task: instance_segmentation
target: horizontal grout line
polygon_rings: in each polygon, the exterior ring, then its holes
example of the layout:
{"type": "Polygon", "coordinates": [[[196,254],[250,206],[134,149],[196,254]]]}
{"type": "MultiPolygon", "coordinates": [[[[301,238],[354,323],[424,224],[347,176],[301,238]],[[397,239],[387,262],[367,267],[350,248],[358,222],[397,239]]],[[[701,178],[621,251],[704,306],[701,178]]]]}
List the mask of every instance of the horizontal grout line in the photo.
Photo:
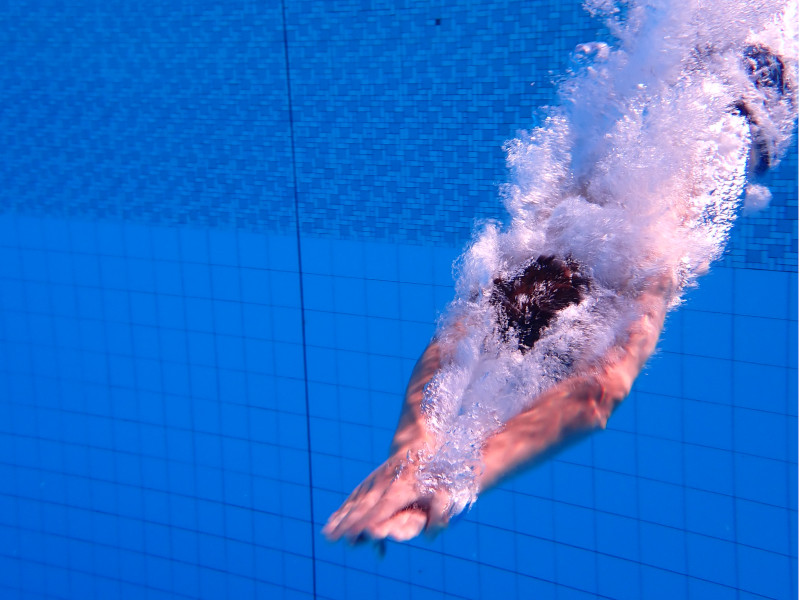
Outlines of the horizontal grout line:
{"type": "MultiPolygon", "coordinates": [[[[89,541],[53,533],[47,533],[18,527],[17,529],[48,535],[58,538],[92,544],[101,547],[129,552],[145,557],[151,557],[197,568],[199,570],[205,570],[236,577],[304,593],[309,593],[298,588],[265,580],[232,573],[229,570],[202,565],[195,562],[189,562],[174,558],[129,549],[118,546],[113,546],[95,541],[89,541]]],[[[18,556],[5,554],[0,550],[0,556],[43,566],[60,568],[69,571],[73,571],[94,577],[99,577],[106,580],[132,584],[136,586],[157,591],[175,593],[165,588],[157,588],[144,584],[134,582],[120,578],[114,578],[98,573],[84,571],[71,567],[66,567],[53,563],[26,558],[22,559],[18,556]]],[[[283,553],[290,554],[311,560],[310,556],[299,555],[283,550],[283,553]]],[[[195,598],[188,596],[178,593],[181,598],[195,598]]]]}
{"type": "MultiPolygon", "coordinates": [[[[141,517],[133,517],[115,512],[99,510],[86,506],[79,506],[31,496],[4,494],[0,497],[16,498],[23,501],[31,501],[50,506],[103,515],[117,519],[143,523],[191,533],[196,533],[227,541],[231,541],[274,550],[283,551],[301,557],[311,557],[303,554],[286,551],[281,547],[256,544],[256,541],[247,541],[240,538],[210,532],[172,524],[173,520],[165,521],[158,521],[141,517]]],[[[204,503],[216,505],[222,510],[226,507],[234,508],[256,514],[266,515],[283,520],[289,520],[298,523],[314,525],[309,519],[295,517],[284,513],[278,513],[249,506],[236,504],[229,501],[216,500],[195,496],[191,496],[169,491],[117,482],[113,482],[80,475],[68,475],[75,479],[84,480],[89,486],[93,482],[109,484],[122,488],[137,490],[150,494],[158,494],[180,498],[196,504],[204,503]]],[[[63,475],[63,472],[44,469],[38,469],[41,473],[63,475]]],[[[14,528],[20,525],[0,524],[5,527],[14,528]]],[[[90,541],[85,539],[72,537],[81,541],[90,541]]],[[[22,468],[17,465],[9,465],[15,468],[22,468]]],[[[223,523],[227,520],[223,514],[223,523]]],[[[1,461],[0,465],[8,465],[1,461]]],[[[224,524],[222,529],[228,529],[224,524]]]]}
{"type": "MultiPolygon", "coordinates": [[[[78,315],[71,315],[54,312],[44,312],[32,310],[5,309],[6,314],[30,315],[55,319],[61,319],[80,322],[107,323],[137,327],[147,327],[162,330],[178,332],[185,331],[231,337],[243,337],[249,340],[248,336],[223,333],[210,329],[189,329],[172,327],[155,322],[127,321],[112,319],[105,317],[97,317],[78,315]]],[[[390,317],[338,311],[329,311],[317,309],[307,309],[308,312],[336,315],[361,317],[367,321],[374,320],[387,321],[435,327],[435,319],[428,321],[421,321],[396,317],[390,317]]],[[[206,301],[213,303],[227,303],[250,307],[262,307],[266,309],[278,308],[296,310],[299,314],[301,310],[299,306],[277,305],[271,305],[249,302],[163,294],[153,294],[151,295],[206,301]]],[[[252,338],[256,339],[268,339],[266,338],[252,338]]]]}
{"type": "MultiPolygon", "coordinates": [[[[32,405],[12,400],[8,404],[23,406],[35,409],[78,416],[84,415],[107,420],[161,427],[165,429],[191,433],[195,432],[248,442],[263,443],[256,440],[235,437],[198,429],[186,429],[155,421],[149,421],[121,418],[115,415],[63,408],[59,406],[32,405]]],[[[685,446],[716,450],[727,453],[753,457],[789,464],[798,464],[794,462],[736,450],[683,441],[668,437],[624,429],[617,429],[612,426],[608,430],[636,436],[673,442],[685,446]]],[[[687,400],[703,404],[712,404],[718,406],[729,406],[735,409],[745,410],[784,417],[790,420],[799,418],[795,415],[767,411],[746,407],[714,403],[688,398],[672,397],[679,401],[687,400]]],[[[229,403],[240,407],[274,413],[302,417],[306,416],[306,412],[296,412],[268,406],[238,403],[229,403]]],[[[319,415],[307,415],[313,419],[335,424],[341,424],[382,429],[378,424],[334,419],[319,415]]],[[[205,401],[214,403],[221,401],[164,392],[154,392],[163,396],[205,401]]],[[[148,390],[103,384],[91,384],[104,389],[117,389],[135,392],[148,390]]],[[[87,383],[79,380],[73,381],[53,377],[53,381],[67,381],[73,383],[87,383]]],[[[348,386],[336,386],[346,389],[361,389],[348,386]]],[[[302,451],[307,451],[300,448],[293,448],[302,451]]],[[[295,378],[286,378],[299,381],[295,378]]]]}
{"type": "MultiPolygon", "coordinates": [[[[506,568],[453,554],[444,551],[430,550],[416,546],[412,546],[418,550],[428,551],[432,553],[473,563],[478,566],[484,566],[525,578],[552,584],[557,587],[591,594],[596,598],[602,598],[608,600],[618,600],[614,597],[603,595],[596,591],[590,592],[583,588],[571,586],[551,580],[526,574],[514,569],[506,568]]],[[[588,550],[600,556],[612,558],[632,564],[647,567],[663,572],[686,577],[687,579],[710,583],[730,589],[743,591],[766,600],[775,600],[770,597],[715,581],[701,578],[648,563],[636,561],[618,556],[604,553],[594,550],[588,550]]],[[[318,561],[368,574],[373,574],[380,578],[385,576],[347,564],[336,563],[323,558],[318,561]]],[[[554,544],[580,550],[587,550],[586,548],[549,540],[543,540],[553,542],[554,544]]],[[[436,590],[460,598],[465,598],[443,590],[436,590]]],[[[404,582],[403,580],[388,578],[394,581],[404,582]]]]}
{"type": "MultiPolygon", "coordinates": [[[[797,512],[796,508],[778,505],[715,491],[648,477],[638,474],[632,474],[600,466],[582,464],[556,457],[553,461],[601,472],[624,476],[632,479],[657,483],[677,488],[707,493],[752,503],[777,509],[797,512]]],[[[540,496],[510,488],[504,488],[508,493],[522,495],[543,500],[549,500],[576,507],[618,516],[626,516],[579,504],[575,504],[545,496],[540,496]]],[[[365,464],[365,476],[369,471],[374,465],[371,461],[322,453],[315,450],[314,454],[365,464]]],[[[334,490],[317,486],[321,490],[331,493],[342,494],[342,490],[334,490]]],[[[793,463],[764,458],[776,462],[781,462],[788,466],[797,466],[793,463]]],[[[654,521],[653,524],[671,527],[654,521]]],[[[512,480],[517,478],[512,476],[512,480]]]]}
{"type": "MultiPolygon", "coordinates": [[[[242,544],[274,550],[300,557],[310,559],[310,555],[300,554],[282,549],[269,546],[261,546],[253,542],[248,542],[237,538],[233,538],[191,529],[169,525],[165,525],[159,522],[142,519],[137,519],[112,513],[68,505],[40,499],[17,496],[19,498],[25,500],[32,500],[42,504],[75,509],[85,512],[101,514],[113,518],[122,518],[128,520],[165,527],[182,531],[203,535],[225,541],[231,541],[242,544]]],[[[661,571],[684,576],[690,579],[694,579],[700,581],[705,581],[728,587],[737,588],[723,584],[710,580],[708,580],[641,561],[637,561],[623,557],[599,551],[598,550],[555,540],[534,535],[530,535],[494,525],[472,521],[476,526],[503,531],[552,543],[557,546],[562,546],[574,549],[583,550],[595,553],[597,555],[624,561],[633,564],[646,566],[661,571]]],[[[58,538],[94,544],[108,548],[116,549],[146,556],[152,556],[160,559],[167,560],[200,568],[205,568],[225,573],[226,571],[204,566],[163,555],[154,554],[130,549],[119,546],[114,546],[89,539],[77,538],[52,532],[48,532],[43,530],[35,530],[19,526],[1,525],[4,527],[37,533],[44,535],[51,535],[58,538]]],[[[445,550],[441,550],[430,548],[425,548],[413,544],[420,544],[421,542],[411,543],[410,546],[417,550],[447,557],[471,562],[477,565],[482,565],[517,575],[568,587],[561,584],[521,573],[515,569],[501,567],[483,562],[477,559],[473,559],[448,552],[445,550]]],[[[668,526],[639,519],[635,519],[644,523],[653,524],[704,537],[763,551],[778,556],[791,559],[795,557],[760,548],[751,546],[737,542],[677,528],[673,528],[668,526]]],[[[277,515],[263,511],[256,511],[253,509],[231,505],[235,507],[280,517],[287,518],[303,523],[307,523],[313,527],[321,524],[316,522],[312,523],[301,519],[296,519],[282,515],[277,515]]],[[[329,564],[346,567],[347,569],[353,568],[352,565],[344,565],[322,558],[317,559],[329,564]]],[[[256,581],[267,583],[273,583],[268,581],[252,578],[250,578],[256,581]]],[[[374,573],[369,571],[363,570],[364,573],[374,573]]],[[[217,503],[225,506],[228,504],[222,503],[217,503]]],[[[48,566],[49,563],[42,563],[48,566]]],[[[57,567],[60,565],[51,565],[57,567]]]]}
{"type": "MultiPolygon", "coordinates": [[[[34,348],[61,349],[92,355],[110,356],[150,361],[180,366],[214,368],[218,371],[276,377],[300,381],[304,379],[267,372],[260,372],[244,368],[239,369],[220,366],[216,363],[198,363],[184,362],[157,356],[132,355],[79,347],[34,343],[27,341],[11,340],[0,337],[0,342],[34,348]]],[[[694,358],[712,359],[736,364],[775,368],[786,370],[787,374],[797,371],[797,367],[731,359],[718,358],[675,352],[661,351],[657,354],[668,354],[672,356],[685,356],[690,360],[694,358]]],[[[344,353],[415,362],[418,357],[402,356],[391,354],[381,354],[368,350],[351,350],[343,348],[333,348],[308,343],[308,347],[318,349],[344,353]]],[[[276,345],[283,344],[299,347],[303,345],[298,342],[274,340],[263,338],[211,333],[202,331],[171,329],[166,330],[177,332],[184,331],[210,335],[217,337],[266,342],[276,345]]],[[[110,384],[102,384],[90,381],[70,379],[24,371],[14,371],[0,368],[0,373],[28,375],[50,379],[127,389],[145,389],[143,388],[131,388],[110,384]]],[[[337,382],[314,379],[309,379],[314,383],[384,393],[386,392],[368,387],[349,386],[337,382]]],[[[677,396],[646,390],[637,390],[635,386],[631,393],[640,393],[680,399],[685,396],[677,396]]],[[[685,399],[711,404],[727,406],[730,404],[688,397],[685,399]]],[[[645,366],[642,373],[647,374],[649,366],[645,366]]],[[[759,410],[748,406],[742,406],[754,410],[759,410]]],[[[99,322],[95,320],[85,319],[91,322],[99,322]]]]}
{"type": "MultiPolygon", "coordinates": [[[[7,246],[0,243],[0,251],[4,250],[29,251],[61,255],[72,255],[84,257],[93,257],[99,260],[105,257],[120,259],[126,261],[141,261],[151,263],[167,263],[177,265],[186,265],[201,266],[210,268],[220,267],[238,270],[250,270],[268,273],[301,274],[297,269],[288,269],[265,266],[257,267],[249,265],[195,261],[187,259],[150,257],[120,254],[106,254],[98,252],[88,252],[68,250],[62,250],[34,247],[7,246]]],[[[362,281],[369,281],[448,288],[454,289],[454,280],[442,283],[428,281],[422,282],[403,279],[389,279],[378,277],[352,274],[330,271],[304,270],[302,275],[310,275],[362,281]]],[[[63,282],[53,281],[49,278],[42,279],[2,277],[7,280],[30,281],[61,285],[79,285],[74,282],[63,282]]],[[[98,272],[102,271],[98,261],[98,272]]]]}
{"type": "MultiPolygon", "coordinates": [[[[68,409],[60,407],[40,405],[32,405],[21,402],[17,402],[12,399],[8,404],[23,406],[35,409],[78,416],[90,416],[95,418],[159,427],[168,430],[217,436],[223,438],[254,443],[264,443],[257,440],[234,437],[199,429],[186,429],[155,421],[134,420],[103,413],[68,409]]],[[[753,457],[788,464],[798,464],[791,461],[729,449],[683,441],[668,437],[624,429],[617,429],[612,426],[609,430],[636,436],[673,442],[680,445],[715,450],[726,453],[753,457]]],[[[304,417],[307,413],[284,410],[274,407],[249,404],[229,403],[240,407],[299,417],[304,417]]],[[[318,415],[308,415],[313,419],[335,424],[343,424],[370,428],[383,429],[378,424],[341,420],[318,415]]],[[[757,410],[753,408],[730,405],[734,408],[785,417],[789,419],[798,419],[796,415],[757,410]]],[[[167,397],[186,398],[192,400],[199,400],[212,403],[221,401],[191,396],[186,396],[164,392],[153,392],[167,397]]],[[[97,383],[92,385],[104,389],[117,389],[135,392],[140,391],[152,391],[97,383]]],[[[719,406],[730,406],[686,398],[674,398],[678,400],[687,400],[704,404],[711,404],[719,406]]],[[[87,383],[79,380],[75,381],[51,378],[55,381],[68,381],[72,383],[87,383]]],[[[336,386],[348,389],[362,389],[349,386],[336,386]]],[[[34,439],[49,439],[22,435],[18,437],[34,437],[34,439]]],[[[308,451],[301,448],[290,448],[295,450],[308,451]]],[[[391,434],[391,429],[384,429],[391,434]]],[[[17,435],[7,431],[6,434],[17,435]]],[[[299,381],[295,378],[286,378],[299,381]]]]}
{"type": "MultiPolygon", "coordinates": [[[[208,464],[189,462],[160,455],[153,455],[86,444],[80,444],[35,436],[21,435],[14,434],[14,437],[36,441],[44,441],[69,447],[83,448],[131,457],[141,457],[186,467],[199,467],[216,471],[261,479],[267,481],[301,487],[308,487],[308,483],[274,478],[255,474],[252,470],[244,471],[208,464]]],[[[624,476],[632,479],[653,482],[677,488],[713,494],[782,510],[794,510],[790,507],[773,504],[716,491],[685,485],[616,470],[605,467],[574,462],[556,457],[553,461],[601,472],[624,476]]],[[[152,488],[143,485],[139,486],[124,482],[106,479],[101,479],[67,471],[0,461],[3,466],[95,481],[108,484],[168,494],[190,499],[197,499],[210,502],[218,501],[174,492],[168,489],[152,488]]],[[[509,493],[558,502],[568,505],[593,510],[610,515],[627,516],[583,505],[570,503],[545,496],[540,496],[511,488],[505,488],[509,493]]],[[[372,461],[315,451],[311,454],[343,460],[364,465],[366,474],[374,465],[372,461]]],[[[224,438],[283,449],[282,445],[261,442],[202,432],[195,432],[215,437],[224,438]]],[[[339,495],[342,491],[316,485],[315,489],[339,495]]],[[[756,457],[790,466],[795,463],[762,457],[756,457]]],[[[307,453],[307,449],[287,448],[296,452],[307,453]]],[[[740,454],[744,456],[753,456],[741,453],[728,452],[732,454],[740,454]]],[[[666,525],[653,521],[650,523],[670,527],[666,525]]],[[[247,507],[236,505],[241,508],[247,507]]]]}

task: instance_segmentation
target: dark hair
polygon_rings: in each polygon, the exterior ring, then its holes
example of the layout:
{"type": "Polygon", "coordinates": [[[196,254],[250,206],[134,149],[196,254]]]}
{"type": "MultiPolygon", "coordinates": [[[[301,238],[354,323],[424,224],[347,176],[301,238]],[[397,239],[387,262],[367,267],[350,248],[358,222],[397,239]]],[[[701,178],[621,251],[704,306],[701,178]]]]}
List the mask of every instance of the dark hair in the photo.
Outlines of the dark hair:
{"type": "Polygon", "coordinates": [[[500,333],[504,340],[508,341],[510,334],[517,338],[520,351],[524,353],[531,349],[557,312],[572,304],[578,304],[589,290],[589,279],[581,275],[578,263],[570,259],[562,260],[552,256],[540,256],[513,279],[506,281],[500,278],[495,279],[490,301],[497,306],[500,333]]]}

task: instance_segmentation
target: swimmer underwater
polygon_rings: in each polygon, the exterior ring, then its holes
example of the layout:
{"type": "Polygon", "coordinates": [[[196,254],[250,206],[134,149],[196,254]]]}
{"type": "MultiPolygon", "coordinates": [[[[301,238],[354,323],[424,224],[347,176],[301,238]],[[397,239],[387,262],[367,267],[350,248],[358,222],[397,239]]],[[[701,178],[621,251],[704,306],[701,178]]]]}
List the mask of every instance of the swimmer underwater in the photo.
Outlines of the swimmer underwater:
{"type": "Polygon", "coordinates": [[[759,175],[776,165],[793,136],[797,106],[797,3],[767,2],[755,6],[722,1],[710,7],[691,1],[676,6],[630,2],[623,22],[613,2],[587,2],[590,12],[606,16],[619,43],[615,50],[601,44],[583,46],[592,55],[590,64],[561,84],[561,106],[551,110],[543,126],[507,144],[507,152],[516,183],[503,190],[512,224],[504,230],[490,224],[478,235],[461,260],[456,296],[411,374],[388,459],[354,490],[322,530],[331,541],[408,540],[424,532],[437,532],[474,502],[479,494],[521,469],[549,456],[580,435],[603,428],[654,351],[668,311],[680,304],[681,294],[719,258],[741,202],[756,208],[767,203],[770,193],[756,182],[759,175]]]}

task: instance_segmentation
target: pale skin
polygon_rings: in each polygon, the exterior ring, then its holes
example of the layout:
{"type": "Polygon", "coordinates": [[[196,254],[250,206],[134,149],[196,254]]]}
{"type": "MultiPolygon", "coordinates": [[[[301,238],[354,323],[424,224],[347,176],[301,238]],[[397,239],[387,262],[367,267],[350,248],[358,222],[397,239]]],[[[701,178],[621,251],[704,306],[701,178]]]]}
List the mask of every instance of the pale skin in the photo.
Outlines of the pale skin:
{"type": "MultiPolygon", "coordinates": [[[[629,393],[634,380],[655,348],[675,286],[669,277],[662,277],[646,286],[637,299],[641,316],[628,328],[624,342],[611,349],[601,361],[576,373],[532,400],[529,409],[507,421],[504,427],[486,440],[481,451],[484,468],[478,477],[480,493],[490,488],[509,475],[558,449],[576,436],[605,426],[612,412],[629,393]]],[[[448,525],[451,514],[451,501],[446,489],[423,492],[417,484],[417,465],[413,459],[421,449],[434,447],[433,434],[428,430],[421,406],[424,386],[440,367],[442,350],[436,338],[425,350],[413,370],[406,392],[400,420],[391,445],[389,458],[366,478],[330,518],[322,532],[332,541],[343,538],[351,542],[390,539],[406,541],[425,531],[434,532],[448,525]]]]}

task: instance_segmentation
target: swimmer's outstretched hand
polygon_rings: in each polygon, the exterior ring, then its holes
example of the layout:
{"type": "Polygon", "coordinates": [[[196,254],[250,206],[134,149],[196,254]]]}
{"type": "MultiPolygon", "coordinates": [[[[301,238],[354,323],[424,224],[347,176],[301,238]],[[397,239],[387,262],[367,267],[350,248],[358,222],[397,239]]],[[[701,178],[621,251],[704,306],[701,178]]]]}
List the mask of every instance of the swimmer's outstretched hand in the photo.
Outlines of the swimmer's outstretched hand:
{"type": "Polygon", "coordinates": [[[397,541],[405,541],[417,536],[424,530],[434,532],[447,525],[450,515],[450,495],[443,490],[421,493],[417,482],[418,456],[431,440],[420,408],[424,387],[440,366],[440,350],[438,344],[433,343],[426,350],[417,363],[410,379],[399,424],[393,440],[390,458],[368,476],[352,493],[340,508],[331,516],[322,531],[332,542],[343,538],[353,543],[369,540],[393,539],[397,541]]]}
{"type": "Polygon", "coordinates": [[[390,538],[400,542],[414,538],[424,530],[434,532],[447,525],[449,518],[450,496],[444,490],[437,490],[431,493],[420,493],[417,480],[416,465],[407,454],[395,454],[374,471],[359,485],[345,502],[330,518],[322,532],[332,541],[344,538],[352,543],[390,538]]]}

